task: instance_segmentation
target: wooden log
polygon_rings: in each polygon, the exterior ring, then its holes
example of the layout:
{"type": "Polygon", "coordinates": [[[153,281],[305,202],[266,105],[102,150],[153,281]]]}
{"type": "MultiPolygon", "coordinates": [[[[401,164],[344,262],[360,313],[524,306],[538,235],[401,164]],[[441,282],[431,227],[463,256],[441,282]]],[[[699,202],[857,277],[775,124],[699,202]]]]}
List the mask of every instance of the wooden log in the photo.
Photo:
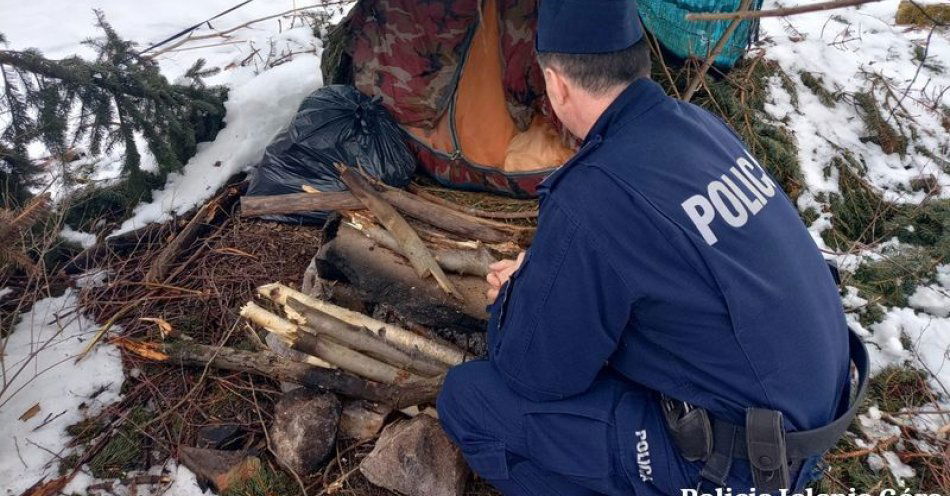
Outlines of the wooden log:
{"type": "Polygon", "coordinates": [[[415,270],[417,277],[424,278],[431,275],[443,291],[457,298],[463,298],[438,264],[425,244],[416,232],[400,214],[357,172],[345,166],[337,164],[341,180],[348,186],[351,191],[374,215],[398,243],[399,250],[409,261],[415,270]]]}
{"type": "Polygon", "coordinates": [[[323,279],[340,281],[351,285],[360,291],[366,300],[390,305],[414,322],[433,328],[449,328],[464,332],[484,332],[488,316],[485,309],[489,303],[486,293],[489,286],[484,278],[452,274],[448,275],[455,288],[464,296],[462,300],[448,296],[431,280],[419,278],[411,266],[407,264],[401,255],[376,244],[353,228],[342,225],[333,240],[321,247],[317,255],[319,270],[323,279]]]}
{"type": "Polygon", "coordinates": [[[312,366],[285,358],[271,352],[252,352],[226,347],[203,345],[188,341],[179,341],[164,343],[146,343],[123,338],[111,341],[130,352],[147,359],[172,365],[204,367],[208,366],[236,372],[250,373],[276,380],[292,382],[309,388],[337,393],[344,396],[392,405],[396,409],[434,401],[442,384],[435,381],[400,387],[368,381],[348,372],[312,366]]]}
{"type": "MultiPolygon", "coordinates": [[[[502,243],[513,241],[523,244],[529,243],[534,233],[534,229],[495,223],[482,219],[475,219],[460,212],[427,201],[410,194],[393,189],[380,193],[384,199],[405,215],[416,219],[465,238],[490,243],[502,243]]],[[[241,215],[246,217],[334,210],[362,210],[364,205],[349,192],[341,193],[301,193],[267,196],[245,197],[241,199],[241,215]]]]}
{"type": "MultiPolygon", "coordinates": [[[[488,273],[488,266],[498,260],[482,245],[478,245],[475,249],[468,249],[437,247],[432,248],[432,253],[438,264],[445,270],[459,274],[465,274],[485,277],[488,273]]],[[[351,222],[349,225],[360,231],[375,242],[393,251],[401,253],[398,242],[385,230],[374,224],[356,223],[351,222]]]]}
{"type": "MultiPolygon", "coordinates": [[[[297,326],[264,309],[253,303],[249,303],[240,309],[241,316],[271,333],[281,337],[282,345],[293,350],[295,348],[282,336],[294,334],[297,326]]],[[[303,352],[300,352],[306,356],[305,362],[311,365],[326,368],[334,368],[334,365],[314,355],[303,352]]],[[[279,353],[281,350],[274,350],[279,353]]]]}
{"type": "MultiPolygon", "coordinates": [[[[302,317],[305,322],[297,322],[316,334],[324,334],[336,341],[350,348],[392,365],[403,368],[420,375],[430,377],[446,373],[446,367],[432,362],[421,356],[413,356],[395,347],[383,340],[367,329],[349,324],[331,315],[312,308],[293,298],[288,298],[287,306],[302,317]]],[[[289,310],[287,315],[292,317],[289,310]]]]}
{"type": "Polygon", "coordinates": [[[326,337],[311,334],[303,330],[298,326],[267,311],[250,301],[241,309],[241,315],[255,322],[264,321],[271,323],[265,329],[280,336],[292,349],[317,357],[342,369],[371,380],[388,384],[398,385],[427,382],[424,378],[413,374],[401,368],[385,363],[353,350],[326,337]]]}
{"type": "Polygon", "coordinates": [[[366,208],[361,201],[355,197],[349,192],[338,192],[302,193],[262,196],[246,196],[241,199],[241,210],[240,215],[244,217],[257,217],[271,215],[278,215],[319,211],[352,210],[361,210],[366,208]]]}
{"type": "Polygon", "coordinates": [[[451,345],[426,338],[406,329],[374,319],[365,315],[304,294],[280,283],[273,283],[258,287],[258,294],[275,302],[280,305],[286,305],[289,298],[297,300],[312,308],[334,316],[347,323],[365,328],[372,332],[381,338],[410,353],[418,353],[451,366],[459,364],[466,360],[466,353],[451,345]]]}

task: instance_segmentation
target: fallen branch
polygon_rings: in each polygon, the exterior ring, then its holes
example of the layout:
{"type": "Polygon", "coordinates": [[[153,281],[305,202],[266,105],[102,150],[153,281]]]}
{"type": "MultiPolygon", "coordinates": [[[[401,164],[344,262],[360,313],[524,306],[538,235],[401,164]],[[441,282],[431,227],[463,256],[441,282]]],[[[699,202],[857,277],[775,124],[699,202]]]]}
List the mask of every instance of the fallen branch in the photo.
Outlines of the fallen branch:
{"type": "Polygon", "coordinates": [[[345,166],[337,164],[341,179],[355,196],[371,211],[398,243],[399,251],[407,258],[419,277],[423,279],[429,275],[433,277],[443,291],[460,299],[463,298],[442,270],[422,240],[408,223],[360,174],[345,166]]]}
{"type": "Polygon", "coordinates": [[[834,0],[830,1],[792,7],[785,7],[768,10],[746,11],[742,8],[735,12],[720,12],[690,13],[685,16],[686,21],[708,21],[770,17],[781,17],[805,13],[835,9],[866,4],[876,2],[882,0],[834,0]]]}
{"type": "Polygon", "coordinates": [[[446,366],[433,363],[420,357],[415,357],[392,346],[365,328],[351,325],[327,313],[316,310],[293,298],[289,298],[286,305],[289,309],[287,315],[293,320],[295,313],[304,320],[300,325],[318,335],[325,335],[338,342],[354,350],[368,355],[391,365],[408,370],[427,377],[437,376],[446,372],[446,366]]]}
{"type": "Polygon", "coordinates": [[[212,223],[221,207],[240,194],[240,186],[228,186],[225,191],[203,205],[193,216],[181,231],[159,253],[155,258],[145,277],[146,283],[165,283],[171,267],[178,255],[192,245],[199,234],[203,225],[212,223]]]}
{"type": "MultiPolygon", "coordinates": [[[[296,326],[278,316],[264,310],[253,303],[250,303],[241,309],[240,315],[244,318],[273,334],[280,336],[296,332],[296,326]]],[[[306,352],[302,352],[308,356],[307,360],[310,365],[327,368],[335,368],[332,364],[327,361],[306,352]]]]}
{"type": "MultiPolygon", "coordinates": [[[[432,248],[432,253],[439,266],[448,271],[460,274],[468,274],[483,277],[488,275],[488,266],[497,261],[485,247],[481,245],[474,249],[432,248]]],[[[378,244],[388,249],[402,254],[398,243],[394,237],[387,231],[374,224],[368,225],[364,223],[350,222],[349,225],[358,230],[378,244]]]]}
{"type": "Polygon", "coordinates": [[[354,311],[309,296],[279,283],[274,283],[258,287],[258,293],[280,305],[286,305],[290,297],[310,307],[333,316],[349,324],[365,328],[386,341],[410,353],[418,353],[450,366],[462,363],[466,358],[465,353],[453,346],[426,338],[406,329],[380,321],[354,311]]]}
{"type": "Polygon", "coordinates": [[[288,359],[272,352],[252,352],[226,347],[209,346],[186,341],[163,343],[149,343],[120,338],[111,342],[135,354],[153,361],[184,366],[208,366],[237,372],[250,373],[277,380],[291,382],[310,388],[329,391],[349,397],[387,404],[397,409],[434,401],[441,386],[435,381],[407,386],[395,386],[368,381],[345,371],[315,367],[288,359]]]}
{"type": "MultiPolygon", "coordinates": [[[[512,241],[525,245],[533,236],[534,230],[530,228],[510,226],[481,219],[475,219],[462,213],[424,200],[408,193],[393,189],[379,193],[384,199],[403,214],[464,238],[490,243],[503,243],[512,241]]],[[[241,198],[241,217],[256,217],[279,214],[288,214],[321,211],[332,211],[361,210],[365,209],[362,203],[349,192],[335,193],[298,193],[279,195],[245,197],[241,198]]]]}

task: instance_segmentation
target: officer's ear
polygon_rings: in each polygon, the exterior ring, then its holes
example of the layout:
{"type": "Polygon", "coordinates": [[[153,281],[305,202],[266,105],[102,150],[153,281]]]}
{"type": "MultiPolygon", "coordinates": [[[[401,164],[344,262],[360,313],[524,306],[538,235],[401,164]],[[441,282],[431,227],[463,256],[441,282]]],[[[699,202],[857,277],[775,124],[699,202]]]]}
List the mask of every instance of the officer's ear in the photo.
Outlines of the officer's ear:
{"type": "Polygon", "coordinates": [[[553,67],[549,66],[543,69],[544,78],[546,83],[547,94],[552,103],[557,108],[563,107],[570,95],[570,90],[566,79],[562,73],[553,67]]]}

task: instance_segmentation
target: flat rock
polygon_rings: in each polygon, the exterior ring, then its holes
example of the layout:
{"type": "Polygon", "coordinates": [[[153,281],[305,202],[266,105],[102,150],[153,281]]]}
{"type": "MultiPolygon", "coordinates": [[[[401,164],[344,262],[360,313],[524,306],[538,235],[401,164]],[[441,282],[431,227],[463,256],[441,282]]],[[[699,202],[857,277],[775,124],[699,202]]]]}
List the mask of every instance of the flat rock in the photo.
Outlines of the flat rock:
{"type": "Polygon", "coordinates": [[[339,437],[346,439],[367,440],[375,438],[382,428],[388,415],[393,411],[387,406],[363,400],[353,400],[344,403],[339,428],[339,437]]]}
{"type": "Polygon", "coordinates": [[[320,468],[327,459],[335,444],[341,413],[341,403],[335,395],[327,393],[320,393],[304,388],[299,388],[284,394],[275,407],[274,420],[269,430],[273,450],[278,460],[301,476],[309,475],[320,468]]]}
{"type": "Polygon", "coordinates": [[[420,415],[410,420],[394,423],[384,429],[373,451],[361,462],[360,470],[371,483],[409,496],[458,496],[462,494],[469,470],[460,452],[443,432],[437,420],[427,415],[420,415]]]}
{"type": "Polygon", "coordinates": [[[199,479],[211,484],[219,492],[225,492],[230,487],[253,477],[259,472],[261,464],[259,459],[242,451],[227,451],[189,447],[185,446],[179,448],[180,462],[197,475],[199,479]]]}

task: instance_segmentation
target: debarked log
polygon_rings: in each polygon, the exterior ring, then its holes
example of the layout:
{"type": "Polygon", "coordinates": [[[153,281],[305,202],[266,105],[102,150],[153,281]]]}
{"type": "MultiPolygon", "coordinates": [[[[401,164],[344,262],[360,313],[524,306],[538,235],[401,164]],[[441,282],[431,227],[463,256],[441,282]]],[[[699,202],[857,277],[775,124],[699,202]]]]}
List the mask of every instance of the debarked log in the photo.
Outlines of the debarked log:
{"type": "Polygon", "coordinates": [[[424,383],[402,386],[395,386],[366,380],[355,375],[341,370],[316,367],[289,359],[267,351],[251,352],[228,347],[222,347],[198,344],[190,341],[178,341],[163,343],[147,343],[119,337],[111,342],[130,352],[149,360],[183,366],[211,367],[238,372],[250,373],[282,381],[292,382],[309,388],[337,393],[341,395],[391,405],[396,409],[434,401],[441,387],[441,381],[431,381],[424,383]]]}
{"type": "Polygon", "coordinates": [[[431,382],[431,379],[418,376],[396,366],[375,359],[345,346],[323,335],[315,335],[284,319],[265,310],[254,303],[249,301],[241,310],[241,315],[251,321],[278,335],[293,349],[321,359],[335,366],[371,380],[388,384],[403,385],[431,382]]]}
{"type": "Polygon", "coordinates": [[[343,274],[343,280],[356,288],[370,301],[389,304],[415,322],[433,328],[449,328],[464,331],[483,331],[487,322],[486,307],[489,303],[486,294],[488,282],[480,277],[449,274],[448,277],[463,299],[454,298],[443,292],[433,280],[420,278],[402,256],[377,244],[352,227],[342,225],[333,240],[323,245],[317,255],[318,267],[324,279],[332,280],[334,274],[343,274]]]}
{"type": "Polygon", "coordinates": [[[447,367],[426,359],[421,356],[414,356],[399,349],[383,340],[367,329],[349,324],[333,316],[309,307],[298,300],[291,298],[287,300],[288,314],[294,321],[293,313],[302,317],[303,321],[298,323],[315,334],[324,334],[352,349],[366,354],[389,364],[405,368],[411,372],[427,377],[437,376],[446,372],[447,367]]]}
{"type": "Polygon", "coordinates": [[[413,355],[417,353],[447,365],[452,366],[462,363],[467,357],[463,351],[451,345],[438,341],[425,338],[411,331],[370,317],[365,315],[310,296],[278,283],[273,283],[258,287],[258,294],[280,305],[287,305],[288,300],[292,298],[310,307],[331,315],[351,325],[363,327],[382,339],[413,355]]]}

